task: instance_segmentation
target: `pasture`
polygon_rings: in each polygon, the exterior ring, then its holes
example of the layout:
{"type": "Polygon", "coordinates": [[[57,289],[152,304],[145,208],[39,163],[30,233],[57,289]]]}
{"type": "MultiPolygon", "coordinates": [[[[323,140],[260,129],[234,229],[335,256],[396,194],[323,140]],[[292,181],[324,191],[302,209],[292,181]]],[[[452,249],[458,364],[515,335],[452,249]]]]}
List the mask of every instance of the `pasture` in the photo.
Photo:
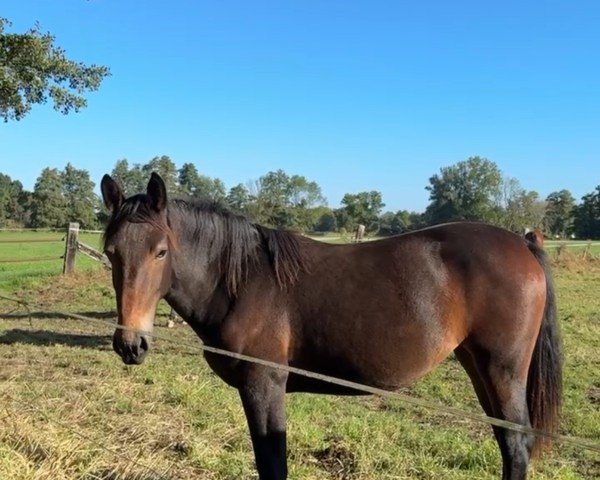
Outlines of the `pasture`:
{"type": "MultiPolygon", "coordinates": [[[[0,239],[12,242],[0,244],[0,293],[40,304],[30,315],[16,304],[0,299],[0,479],[83,479],[146,480],[162,478],[215,480],[255,478],[245,418],[236,392],[216,377],[205,364],[200,351],[187,345],[198,341],[189,328],[179,324],[173,329],[166,328],[166,306],[159,311],[157,335],[175,339],[175,343],[157,340],[144,366],[126,367],[111,349],[112,327],[61,318],[48,312],[65,310],[103,319],[114,319],[115,300],[109,274],[91,260],[78,255],[76,275],[61,277],[61,259],[27,263],[1,263],[6,259],[61,256],[64,249],[61,232],[0,232],[0,239]],[[17,243],[12,241],[44,238],[55,242],[17,243]]],[[[339,397],[296,394],[288,396],[288,420],[290,479],[499,479],[500,457],[488,426],[406,405],[398,401],[367,397],[339,397]]],[[[574,242],[554,264],[565,353],[564,407],[561,433],[600,442],[600,296],[599,244],[591,245],[589,257],[583,260],[583,242],[574,242]]],[[[468,379],[457,361],[451,357],[437,370],[403,392],[416,397],[480,412],[468,379]]],[[[531,479],[588,479],[600,477],[600,454],[567,445],[559,445],[533,467],[531,479]]],[[[99,235],[82,235],[81,241],[98,247],[99,235]]]]}

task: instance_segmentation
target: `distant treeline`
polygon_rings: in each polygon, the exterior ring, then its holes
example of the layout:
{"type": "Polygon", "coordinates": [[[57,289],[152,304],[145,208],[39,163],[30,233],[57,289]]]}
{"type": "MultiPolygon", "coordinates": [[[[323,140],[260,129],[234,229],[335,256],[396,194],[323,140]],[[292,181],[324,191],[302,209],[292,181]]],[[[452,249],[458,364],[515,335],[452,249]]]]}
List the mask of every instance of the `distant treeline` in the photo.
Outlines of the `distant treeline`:
{"type": "MultiPolygon", "coordinates": [[[[377,190],[344,194],[339,208],[329,208],[318,184],[300,175],[290,175],[282,170],[270,171],[257,180],[238,184],[227,190],[222,180],[201,175],[193,163],[185,163],[179,169],[167,155],[151,159],[147,164],[131,164],[125,159],[116,161],[112,174],[122,185],[126,195],[143,192],[151,172],[156,171],[163,177],[171,196],[183,198],[204,198],[225,204],[233,211],[263,225],[306,232],[351,232],[361,223],[371,234],[392,235],[444,222],[460,220],[483,221],[521,232],[527,228],[542,228],[548,236],[564,238],[574,235],[578,238],[600,238],[600,185],[577,203],[571,193],[565,189],[553,192],[543,200],[537,192],[524,189],[516,179],[504,176],[495,162],[479,157],[473,157],[442,169],[431,177],[427,186],[430,202],[424,212],[386,211],[381,193],[377,190]]],[[[21,182],[0,172],[0,227],[62,228],[70,221],[78,221],[83,228],[100,228],[108,215],[94,191],[95,184],[87,171],[68,164],[64,170],[45,168],[38,178],[32,192],[24,190],[21,182]]]]}

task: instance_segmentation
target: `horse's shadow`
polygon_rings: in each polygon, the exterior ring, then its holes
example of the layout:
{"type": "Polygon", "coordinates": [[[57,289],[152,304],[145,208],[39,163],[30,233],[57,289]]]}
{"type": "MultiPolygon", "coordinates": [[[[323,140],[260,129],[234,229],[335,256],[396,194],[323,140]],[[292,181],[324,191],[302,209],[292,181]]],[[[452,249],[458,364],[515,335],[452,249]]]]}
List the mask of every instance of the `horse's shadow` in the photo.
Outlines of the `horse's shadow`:
{"type": "MultiPolygon", "coordinates": [[[[111,348],[111,334],[101,335],[102,334],[66,333],[49,330],[13,328],[9,330],[0,331],[0,345],[17,344],[21,344],[41,346],[63,345],[75,347],[90,348],[111,348]]],[[[22,320],[33,319],[30,322],[33,327],[37,319],[62,319],[66,317],[58,313],[50,312],[32,312],[28,313],[14,312],[8,313],[0,313],[0,318],[7,320],[22,320]]],[[[80,315],[101,319],[110,318],[114,318],[116,314],[113,312],[79,312],[80,315]]]]}
{"type": "Polygon", "coordinates": [[[0,345],[23,344],[41,346],[49,346],[62,345],[74,347],[91,348],[97,349],[100,348],[111,348],[111,335],[98,335],[82,334],[64,333],[46,330],[34,330],[20,329],[16,328],[2,332],[0,332],[0,345]]]}

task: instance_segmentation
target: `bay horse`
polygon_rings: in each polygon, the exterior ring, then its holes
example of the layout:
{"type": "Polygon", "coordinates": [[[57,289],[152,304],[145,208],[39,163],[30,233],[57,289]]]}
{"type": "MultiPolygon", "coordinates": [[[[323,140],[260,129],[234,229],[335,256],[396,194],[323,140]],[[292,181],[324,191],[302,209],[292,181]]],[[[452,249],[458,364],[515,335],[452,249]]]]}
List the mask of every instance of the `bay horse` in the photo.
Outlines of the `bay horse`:
{"type": "MultiPolygon", "coordinates": [[[[453,352],[469,376],[486,415],[551,432],[557,427],[561,397],[561,347],[555,309],[555,297],[546,255],[536,244],[505,230],[480,223],[451,223],[376,241],[345,245],[329,245],[300,235],[256,225],[213,204],[168,200],[164,181],[153,172],[145,192],[125,199],[120,186],[107,174],[101,181],[102,196],[111,216],[104,235],[104,249],[111,262],[120,329],[114,332],[113,347],[126,364],[141,364],[149,349],[156,305],[163,297],[207,345],[392,391],[413,383],[453,352]]],[[[204,353],[210,368],[228,384],[238,390],[247,419],[260,480],[282,480],[287,478],[285,392],[355,394],[359,392],[240,360],[204,353]]],[[[503,463],[503,480],[525,479],[531,456],[543,447],[544,440],[528,434],[493,426],[503,463]]]]}

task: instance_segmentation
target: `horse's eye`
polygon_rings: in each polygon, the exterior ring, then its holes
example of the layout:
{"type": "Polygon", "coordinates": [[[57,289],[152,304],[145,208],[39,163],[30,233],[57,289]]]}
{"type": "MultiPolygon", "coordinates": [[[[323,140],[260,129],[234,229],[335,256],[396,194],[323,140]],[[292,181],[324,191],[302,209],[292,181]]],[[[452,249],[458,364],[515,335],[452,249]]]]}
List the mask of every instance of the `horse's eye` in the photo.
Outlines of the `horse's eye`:
{"type": "Polygon", "coordinates": [[[157,259],[161,259],[165,257],[167,253],[167,251],[168,250],[164,249],[158,252],[156,256],[157,259]]]}

